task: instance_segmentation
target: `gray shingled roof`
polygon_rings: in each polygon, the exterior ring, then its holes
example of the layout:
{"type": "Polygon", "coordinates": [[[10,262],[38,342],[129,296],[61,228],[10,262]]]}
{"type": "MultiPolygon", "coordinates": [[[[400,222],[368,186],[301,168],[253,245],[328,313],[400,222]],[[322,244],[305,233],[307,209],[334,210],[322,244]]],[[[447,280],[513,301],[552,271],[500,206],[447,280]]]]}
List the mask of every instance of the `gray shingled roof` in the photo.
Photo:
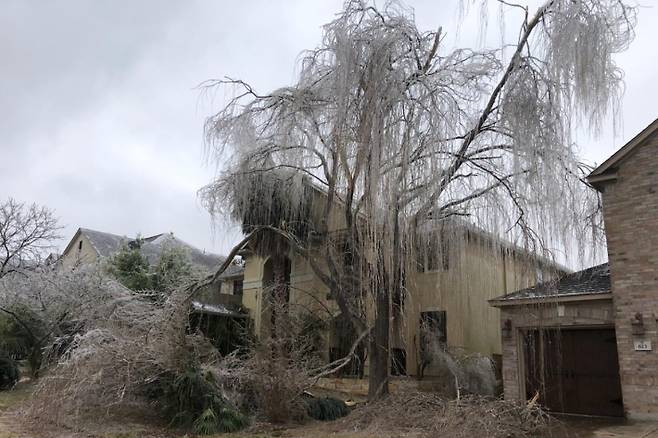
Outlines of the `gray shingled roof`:
{"type": "MultiPolygon", "coordinates": [[[[148,259],[149,263],[156,263],[163,250],[168,247],[179,247],[184,249],[188,253],[193,264],[206,269],[211,270],[218,268],[221,263],[226,259],[222,256],[205,252],[177,238],[171,233],[164,233],[152,236],[143,239],[141,250],[142,254],[148,259]]],[[[91,244],[101,257],[110,257],[120,249],[122,245],[127,244],[135,240],[127,237],[80,227],[80,232],[86,236],[91,244]]]]}
{"type": "Polygon", "coordinates": [[[554,281],[544,282],[532,287],[520,290],[497,298],[491,301],[506,301],[571,296],[601,294],[606,294],[611,292],[611,286],[609,268],[607,263],[606,263],[577,272],[565,275],[554,281]]]}
{"type": "Polygon", "coordinates": [[[108,257],[110,256],[120,249],[121,245],[125,244],[131,240],[126,237],[113,234],[84,228],[80,228],[80,232],[85,235],[99,255],[103,257],[108,257]]]}
{"type": "Polygon", "coordinates": [[[244,275],[244,265],[239,265],[234,263],[230,264],[227,268],[220,276],[221,279],[242,276],[244,275]]]}
{"type": "Polygon", "coordinates": [[[142,239],[141,253],[149,260],[149,263],[155,263],[163,250],[168,247],[176,247],[181,248],[187,252],[193,264],[210,270],[218,268],[221,263],[225,260],[225,257],[211,253],[207,253],[176,237],[171,233],[164,233],[142,239]]]}

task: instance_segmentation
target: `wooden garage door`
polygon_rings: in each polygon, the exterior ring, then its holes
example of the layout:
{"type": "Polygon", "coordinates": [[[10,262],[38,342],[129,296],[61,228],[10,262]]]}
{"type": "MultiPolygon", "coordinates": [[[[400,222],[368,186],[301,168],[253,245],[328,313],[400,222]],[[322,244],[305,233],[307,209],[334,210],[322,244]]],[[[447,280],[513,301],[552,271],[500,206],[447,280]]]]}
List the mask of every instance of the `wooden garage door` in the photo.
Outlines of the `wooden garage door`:
{"type": "Polygon", "coordinates": [[[615,334],[613,329],[547,329],[524,331],[524,353],[526,376],[526,397],[531,399],[538,390],[540,396],[540,402],[551,411],[568,413],[607,416],[623,416],[623,410],[615,334]]]}

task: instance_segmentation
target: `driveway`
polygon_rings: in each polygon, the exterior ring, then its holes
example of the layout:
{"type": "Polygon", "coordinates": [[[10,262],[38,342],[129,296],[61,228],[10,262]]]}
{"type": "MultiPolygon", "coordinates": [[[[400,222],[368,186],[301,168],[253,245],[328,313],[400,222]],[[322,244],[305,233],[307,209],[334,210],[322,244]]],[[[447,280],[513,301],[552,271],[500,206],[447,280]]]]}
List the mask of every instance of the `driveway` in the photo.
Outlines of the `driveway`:
{"type": "Polygon", "coordinates": [[[658,438],[658,422],[651,422],[631,421],[620,419],[594,418],[570,416],[559,416],[558,418],[563,422],[566,430],[565,437],[584,438],[658,438]]]}

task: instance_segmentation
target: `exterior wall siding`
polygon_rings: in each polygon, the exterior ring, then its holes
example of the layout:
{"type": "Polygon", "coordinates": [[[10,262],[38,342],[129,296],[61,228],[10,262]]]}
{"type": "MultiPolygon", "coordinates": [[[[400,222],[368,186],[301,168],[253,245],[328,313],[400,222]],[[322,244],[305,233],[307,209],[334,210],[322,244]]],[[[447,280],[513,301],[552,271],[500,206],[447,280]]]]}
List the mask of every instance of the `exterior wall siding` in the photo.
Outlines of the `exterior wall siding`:
{"type": "MultiPolygon", "coordinates": [[[[489,306],[488,300],[534,284],[536,280],[535,264],[507,255],[503,256],[489,248],[482,248],[475,245],[468,245],[452,256],[452,265],[448,271],[427,273],[416,273],[405,305],[407,364],[407,370],[413,372],[417,369],[419,356],[419,321],[421,312],[435,310],[445,310],[447,318],[447,342],[449,347],[469,353],[478,353],[490,356],[502,354],[499,323],[500,315],[499,309],[489,306]]],[[[430,365],[427,374],[431,376],[439,370],[432,370],[430,365]]]]}
{"type": "Polygon", "coordinates": [[[82,234],[78,233],[74,242],[70,247],[69,251],[62,254],[60,259],[62,267],[66,269],[70,269],[83,264],[92,264],[98,261],[99,257],[96,251],[91,244],[87,237],[82,234]],[[82,245],[80,248],[80,242],[82,245]]]}
{"type": "MultiPolygon", "coordinates": [[[[448,346],[466,353],[478,353],[489,356],[501,354],[500,323],[500,310],[489,306],[488,300],[536,283],[537,263],[523,258],[515,257],[510,253],[502,253],[489,247],[470,242],[452,251],[449,269],[425,273],[419,272],[410,273],[407,284],[408,292],[405,298],[402,314],[392,314],[391,348],[404,348],[406,355],[406,370],[408,375],[416,375],[419,359],[420,312],[442,310],[447,312],[447,332],[448,346]]],[[[295,305],[315,312],[326,321],[340,314],[336,302],[328,297],[328,288],[314,273],[308,262],[302,258],[291,255],[291,284],[290,301],[295,305]]],[[[266,259],[250,254],[246,259],[244,278],[243,306],[248,309],[253,320],[256,336],[261,335],[265,327],[261,319],[263,312],[262,281],[266,259]]],[[[439,370],[432,370],[431,365],[424,374],[429,377],[438,375],[439,370]]],[[[544,276],[555,275],[546,266],[542,266],[544,276]]],[[[326,343],[328,349],[332,336],[327,332],[326,343]]]]}

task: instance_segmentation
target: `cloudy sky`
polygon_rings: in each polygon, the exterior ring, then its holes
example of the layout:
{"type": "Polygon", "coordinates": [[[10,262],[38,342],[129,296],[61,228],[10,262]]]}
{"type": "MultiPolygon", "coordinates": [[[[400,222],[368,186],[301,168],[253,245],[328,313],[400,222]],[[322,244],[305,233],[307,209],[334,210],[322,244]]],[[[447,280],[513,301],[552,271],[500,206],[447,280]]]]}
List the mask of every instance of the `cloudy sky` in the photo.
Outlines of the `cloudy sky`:
{"type": "MultiPolygon", "coordinates": [[[[239,237],[235,229],[221,223],[213,233],[209,216],[200,205],[195,192],[212,178],[216,167],[205,162],[202,129],[204,119],[222,106],[223,95],[203,96],[195,87],[206,79],[230,76],[248,81],[260,92],[292,83],[299,51],[318,45],[322,26],[341,8],[342,0],[213,0],[163,1],[71,0],[64,1],[0,0],[0,200],[10,196],[23,201],[42,203],[54,209],[65,227],[62,248],[79,226],[126,235],[148,235],[169,231],[198,247],[224,254],[239,237]]],[[[595,139],[580,135],[583,158],[599,163],[658,116],[654,103],[658,101],[657,37],[658,1],[644,0],[633,47],[617,58],[627,77],[623,113],[624,128],[616,138],[608,127],[595,139]]],[[[442,25],[449,45],[470,46],[478,43],[477,18],[467,19],[457,33],[457,0],[407,0],[414,9],[420,29],[430,30],[442,25]]],[[[509,15],[506,26],[512,28],[516,16],[509,15]]],[[[489,25],[490,36],[499,26],[489,25]]]]}

